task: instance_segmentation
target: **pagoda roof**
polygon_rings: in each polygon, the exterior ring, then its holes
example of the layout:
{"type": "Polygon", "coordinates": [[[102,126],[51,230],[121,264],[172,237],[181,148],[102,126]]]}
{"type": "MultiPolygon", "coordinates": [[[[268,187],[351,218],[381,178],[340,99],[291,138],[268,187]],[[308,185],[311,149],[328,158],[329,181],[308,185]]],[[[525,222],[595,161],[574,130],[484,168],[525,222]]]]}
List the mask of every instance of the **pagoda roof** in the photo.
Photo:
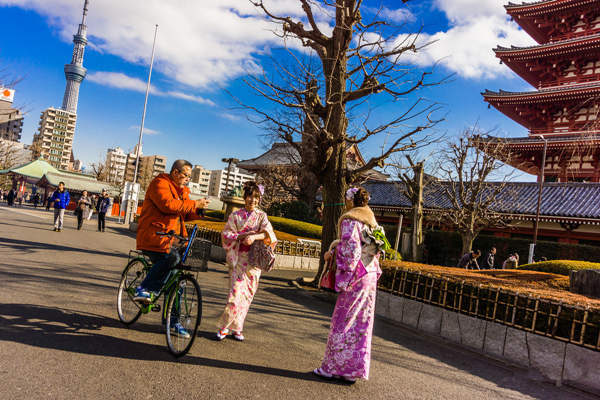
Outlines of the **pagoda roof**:
{"type": "MultiPolygon", "coordinates": [[[[588,56],[592,53],[600,54],[600,33],[597,34],[554,42],[540,45],[521,47],[516,46],[506,47],[499,46],[493,49],[497,57],[521,77],[533,86],[538,87],[543,80],[540,76],[542,71],[530,69],[526,63],[533,61],[542,60],[550,58],[563,57],[568,54],[579,54],[583,53],[588,56]]],[[[548,87],[552,82],[552,78],[550,82],[546,82],[548,87]]],[[[586,79],[585,75],[579,78],[586,79]]],[[[556,82],[556,87],[560,84],[556,82]]]]}
{"type": "Polygon", "coordinates": [[[482,93],[484,100],[517,122],[531,129],[541,128],[540,124],[529,118],[527,113],[523,113],[524,109],[529,109],[533,110],[541,105],[563,106],[571,102],[584,100],[596,96],[600,95],[600,81],[590,83],[570,85],[566,85],[527,92],[493,91],[487,90],[482,93]]]}
{"type": "MultiPolygon", "coordinates": [[[[600,224],[600,183],[582,183],[578,182],[552,183],[545,182],[543,187],[540,211],[540,220],[559,222],[578,222],[588,224],[600,224]]],[[[530,220],[535,218],[539,186],[536,182],[507,182],[490,209],[501,214],[506,214],[508,218],[530,220]]],[[[398,181],[378,182],[369,181],[362,185],[368,190],[371,196],[369,206],[375,211],[409,211],[412,207],[410,201],[402,192],[403,183],[398,181]]],[[[426,186],[424,190],[424,209],[429,212],[437,210],[450,209],[452,205],[446,193],[451,187],[449,182],[438,181],[426,186]]]]}
{"type": "Polygon", "coordinates": [[[539,43],[543,43],[549,40],[546,32],[541,28],[535,20],[538,17],[560,12],[563,18],[565,12],[576,12],[579,8],[592,7],[600,8],[600,0],[544,0],[540,1],[515,3],[510,2],[504,7],[509,15],[513,17],[514,21],[518,24],[533,38],[539,43]]]}

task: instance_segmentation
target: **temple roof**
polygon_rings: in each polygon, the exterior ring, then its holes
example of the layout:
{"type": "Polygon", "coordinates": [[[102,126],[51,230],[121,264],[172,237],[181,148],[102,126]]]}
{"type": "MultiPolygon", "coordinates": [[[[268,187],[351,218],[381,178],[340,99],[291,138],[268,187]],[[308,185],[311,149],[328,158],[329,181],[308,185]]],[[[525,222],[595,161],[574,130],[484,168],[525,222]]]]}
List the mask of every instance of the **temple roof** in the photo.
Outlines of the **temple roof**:
{"type": "MultiPolygon", "coordinates": [[[[590,183],[569,182],[565,183],[544,183],[540,212],[541,220],[560,222],[579,222],[591,224],[600,224],[600,183],[590,183]]],[[[539,185],[535,182],[508,182],[491,208],[496,212],[509,215],[515,219],[535,219],[539,185]]],[[[401,192],[402,182],[368,182],[362,185],[369,191],[371,198],[369,205],[374,211],[396,211],[407,210],[411,209],[411,203],[401,192]]],[[[451,204],[444,190],[450,187],[448,182],[437,182],[425,187],[424,196],[424,209],[431,211],[450,208],[451,204]]]]}
{"type": "Polygon", "coordinates": [[[525,2],[519,4],[510,2],[505,7],[508,14],[513,17],[514,21],[518,24],[534,39],[539,43],[543,43],[550,40],[548,26],[544,27],[535,19],[541,16],[545,17],[555,13],[559,21],[570,15],[580,11],[581,8],[593,9],[600,8],[600,0],[541,0],[543,1],[525,2]]]}
{"type": "Polygon", "coordinates": [[[45,173],[50,172],[56,172],[60,171],[50,164],[45,161],[41,159],[38,159],[27,163],[3,170],[0,170],[0,174],[6,174],[11,173],[15,175],[19,175],[27,178],[29,183],[34,183],[42,177],[45,173]]]}
{"type": "Polygon", "coordinates": [[[593,41],[597,41],[600,37],[600,33],[595,35],[584,36],[553,42],[528,46],[517,46],[511,45],[510,47],[498,46],[493,50],[497,53],[513,53],[516,55],[523,56],[527,55],[532,58],[537,54],[544,52],[547,53],[551,50],[555,50],[556,53],[564,54],[565,50],[576,47],[581,44],[590,45],[586,42],[593,41]]]}
{"type": "Polygon", "coordinates": [[[107,190],[111,196],[119,195],[119,189],[108,183],[99,181],[94,176],[83,174],[72,173],[61,171],[49,171],[44,174],[42,178],[37,182],[38,186],[45,186],[58,187],[59,182],[64,182],[65,187],[68,191],[81,192],[85,190],[92,194],[100,194],[103,189],[107,190]]]}
{"type": "MultiPolygon", "coordinates": [[[[283,167],[295,165],[299,164],[301,160],[300,154],[295,147],[288,143],[274,143],[271,149],[255,158],[241,161],[236,165],[240,168],[243,168],[249,171],[255,172],[262,169],[278,166],[283,167]]],[[[352,157],[348,165],[349,169],[354,169],[366,164],[359,151],[356,148],[356,157],[352,157]]],[[[389,176],[378,171],[374,170],[369,170],[364,175],[370,179],[383,180],[387,180],[389,176]]],[[[349,149],[356,146],[353,144],[348,144],[345,150],[351,150],[349,149]]]]}
{"type": "Polygon", "coordinates": [[[500,89],[499,91],[492,91],[487,89],[481,93],[484,97],[507,98],[522,98],[528,101],[535,100],[543,100],[548,99],[551,101],[555,101],[561,97],[566,97],[579,95],[586,96],[592,93],[596,93],[600,88],[600,82],[591,82],[591,83],[572,85],[566,85],[533,91],[521,92],[513,92],[500,89]]]}

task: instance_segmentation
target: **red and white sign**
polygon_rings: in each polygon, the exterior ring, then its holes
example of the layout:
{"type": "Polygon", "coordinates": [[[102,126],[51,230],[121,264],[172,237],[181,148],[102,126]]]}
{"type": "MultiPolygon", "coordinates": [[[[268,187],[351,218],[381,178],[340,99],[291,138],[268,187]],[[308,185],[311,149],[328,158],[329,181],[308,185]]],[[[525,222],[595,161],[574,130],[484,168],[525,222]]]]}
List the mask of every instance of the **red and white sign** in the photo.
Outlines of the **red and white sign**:
{"type": "Polygon", "coordinates": [[[0,100],[5,101],[11,102],[12,103],[13,101],[15,90],[6,88],[0,87],[0,100]]]}

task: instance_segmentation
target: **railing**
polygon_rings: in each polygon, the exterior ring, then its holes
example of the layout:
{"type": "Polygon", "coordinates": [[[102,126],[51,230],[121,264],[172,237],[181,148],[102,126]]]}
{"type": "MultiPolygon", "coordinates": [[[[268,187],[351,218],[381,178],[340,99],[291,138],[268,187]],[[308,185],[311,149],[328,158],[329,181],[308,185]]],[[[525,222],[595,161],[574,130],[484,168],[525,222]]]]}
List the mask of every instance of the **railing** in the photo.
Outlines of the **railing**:
{"type": "Polygon", "coordinates": [[[581,75],[570,77],[566,77],[560,78],[545,82],[539,82],[538,89],[558,88],[564,85],[575,86],[588,84],[588,83],[600,81],[600,74],[591,74],[589,75],[581,75]]]}
{"type": "Polygon", "coordinates": [[[402,297],[430,304],[470,316],[491,321],[515,328],[595,350],[600,352],[600,311],[585,308],[497,288],[471,284],[461,281],[438,277],[397,267],[385,269],[379,283],[379,289],[402,297]]]}
{"type": "MultiPolygon", "coordinates": [[[[282,240],[283,241],[278,241],[275,250],[276,254],[297,256],[319,258],[321,250],[320,244],[312,243],[301,243],[282,240]]],[[[214,245],[222,247],[221,231],[218,231],[198,226],[197,237],[211,241],[214,245]]],[[[191,225],[186,225],[189,233],[193,227],[191,225]]]]}

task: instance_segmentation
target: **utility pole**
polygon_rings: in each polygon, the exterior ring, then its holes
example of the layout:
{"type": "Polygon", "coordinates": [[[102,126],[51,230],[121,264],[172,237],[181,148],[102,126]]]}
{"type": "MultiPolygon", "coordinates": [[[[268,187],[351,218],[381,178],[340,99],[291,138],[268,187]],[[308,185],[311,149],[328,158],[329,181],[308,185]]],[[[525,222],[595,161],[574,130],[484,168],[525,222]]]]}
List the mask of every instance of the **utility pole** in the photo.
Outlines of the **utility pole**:
{"type": "Polygon", "coordinates": [[[155,54],[155,48],[158,28],[158,24],[155,24],[155,30],[149,72],[142,117],[139,134],[138,143],[136,150],[136,159],[133,180],[129,193],[129,197],[127,209],[127,214],[124,222],[131,222],[137,210],[137,196],[134,196],[134,192],[136,188],[141,146],[146,113],[152,72],[155,54]]]}
{"type": "Polygon", "coordinates": [[[536,218],[534,224],[534,231],[533,242],[530,246],[529,250],[528,263],[533,263],[533,256],[535,251],[535,247],[537,243],[539,220],[543,187],[544,181],[545,167],[546,161],[547,145],[548,141],[542,135],[538,135],[544,142],[539,179],[538,197],[537,202],[536,218]]]}

